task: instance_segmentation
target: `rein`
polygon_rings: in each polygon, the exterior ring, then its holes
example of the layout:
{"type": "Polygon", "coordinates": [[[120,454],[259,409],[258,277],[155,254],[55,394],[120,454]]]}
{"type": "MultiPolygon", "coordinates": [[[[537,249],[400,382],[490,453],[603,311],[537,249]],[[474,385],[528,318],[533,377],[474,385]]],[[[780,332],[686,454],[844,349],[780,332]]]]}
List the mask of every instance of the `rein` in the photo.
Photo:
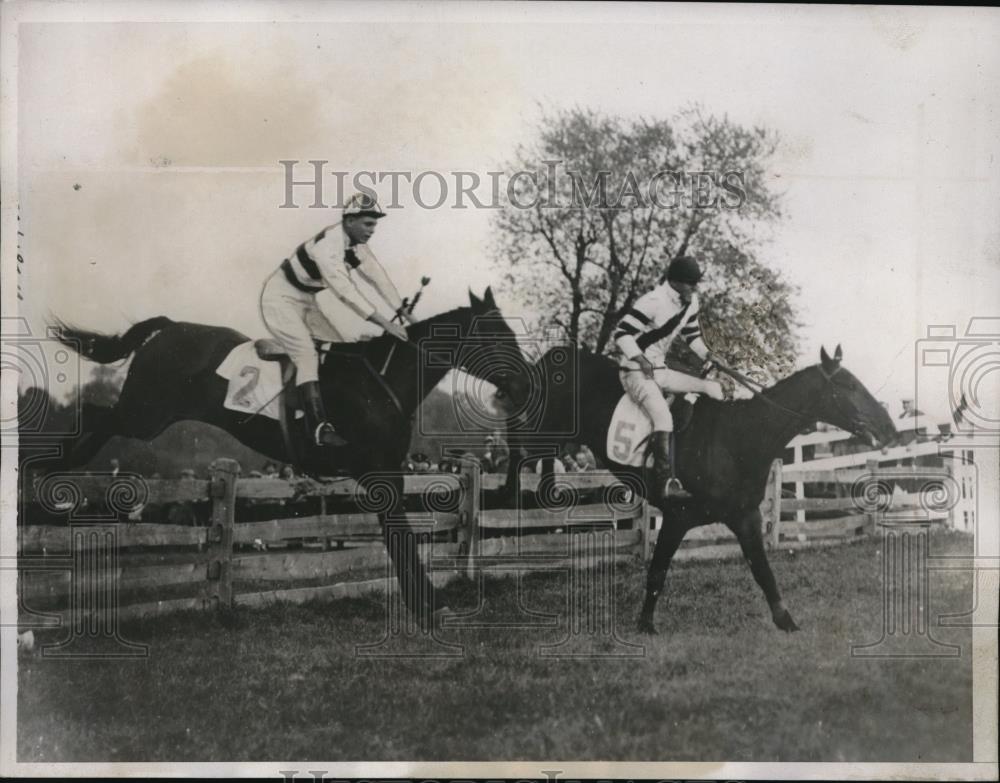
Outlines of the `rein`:
{"type": "MultiPolygon", "coordinates": [[[[718,369],[729,376],[735,381],[751,392],[751,394],[777,410],[798,418],[811,418],[811,413],[794,410],[772,400],[764,394],[764,387],[741,373],[723,364],[713,357],[709,361],[718,369]]],[[[828,381],[842,368],[838,366],[831,374],[820,368],[824,378],[828,381]]],[[[642,372],[641,368],[621,368],[619,372],[642,372]]],[[[653,366],[653,369],[671,369],[664,365],[662,366],[653,366]]]]}
{"type": "MultiPolygon", "coordinates": [[[[811,418],[812,414],[793,410],[774,401],[765,396],[763,386],[733,369],[713,358],[711,361],[716,367],[752,393],[754,397],[783,412],[799,418],[811,418]]],[[[828,383],[840,369],[839,365],[831,374],[820,368],[828,383]]]]}

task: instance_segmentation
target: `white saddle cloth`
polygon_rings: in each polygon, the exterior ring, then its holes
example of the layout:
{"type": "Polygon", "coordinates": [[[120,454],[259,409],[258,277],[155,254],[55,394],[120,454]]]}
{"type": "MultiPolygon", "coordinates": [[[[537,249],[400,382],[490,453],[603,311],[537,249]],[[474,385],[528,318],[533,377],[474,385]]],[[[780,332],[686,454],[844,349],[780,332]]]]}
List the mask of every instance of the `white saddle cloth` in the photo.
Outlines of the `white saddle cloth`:
{"type": "Polygon", "coordinates": [[[625,393],[619,401],[612,416],[607,435],[606,450],[609,458],[620,464],[635,467],[642,467],[645,448],[644,439],[648,437],[652,431],[652,421],[639,405],[625,393]]]}
{"type": "Polygon", "coordinates": [[[262,360],[258,357],[253,341],[247,341],[234,348],[216,370],[216,373],[228,381],[228,387],[224,405],[228,409],[253,414],[257,414],[276,420],[280,420],[280,409],[281,371],[279,362],[262,360]]]}
{"type": "MultiPolygon", "coordinates": [[[[652,421],[642,408],[627,395],[623,394],[616,407],[609,425],[606,443],[606,452],[611,459],[620,464],[635,467],[642,467],[645,450],[646,440],[652,432],[652,421]]],[[[696,402],[697,394],[690,393],[685,395],[687,401],[696,402]]],[[[672,401],[668,395],[668,404],[672,401]]]]}

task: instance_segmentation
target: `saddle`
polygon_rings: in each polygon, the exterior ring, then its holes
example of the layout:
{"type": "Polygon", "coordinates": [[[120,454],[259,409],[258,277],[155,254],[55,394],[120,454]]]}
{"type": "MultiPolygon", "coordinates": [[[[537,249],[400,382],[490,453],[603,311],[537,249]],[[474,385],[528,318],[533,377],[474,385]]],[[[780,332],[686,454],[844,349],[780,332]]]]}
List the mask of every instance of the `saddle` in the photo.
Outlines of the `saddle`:
{"type": "Polygon", "coordinates": [[[274,361],[280,364],[282,391],[279,398],[279,421],[286,450],[293,463],[300,469],[307,461],[312,444],[304,423],[304,416],[300,421],[296,417],[297,413],[302,407],[297,387],[295,383],[296,371],[295,365],[285,351],[280,342],[272,338],[262,338],[254,341],[254,347],[258,357],[264,361],[274,361]]]}
{"type": "Polygon", "coordinates": [[[262,338],[254,341],[254,347],[259,358],[263,360],[274,360],[289,359],[281,345],[276,339],[270,338],[262,338]]]}

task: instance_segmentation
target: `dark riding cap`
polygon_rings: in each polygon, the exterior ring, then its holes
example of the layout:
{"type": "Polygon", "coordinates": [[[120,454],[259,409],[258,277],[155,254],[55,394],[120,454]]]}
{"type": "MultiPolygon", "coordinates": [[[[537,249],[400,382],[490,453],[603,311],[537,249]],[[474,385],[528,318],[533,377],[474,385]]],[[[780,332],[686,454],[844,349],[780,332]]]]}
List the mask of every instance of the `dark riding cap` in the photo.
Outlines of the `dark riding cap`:
{"type": "Polygon", "coordinates": [[[668,281],[672,281],[691,284],[696,284],[702,279],[702,272],[698,263],[693,257],[687,256],[682,256],[673,260],[668,267],[666,278],[668,281]]]}
{"type": "Polygon", "coordinates": [[[369,194],[365,193],[356,193],[349,198],[345,205],[343,212],[344,217],[357,216],[368,216],[378,218],[384,217],[386,213],[382,212],[375,198],[369,194]]]}

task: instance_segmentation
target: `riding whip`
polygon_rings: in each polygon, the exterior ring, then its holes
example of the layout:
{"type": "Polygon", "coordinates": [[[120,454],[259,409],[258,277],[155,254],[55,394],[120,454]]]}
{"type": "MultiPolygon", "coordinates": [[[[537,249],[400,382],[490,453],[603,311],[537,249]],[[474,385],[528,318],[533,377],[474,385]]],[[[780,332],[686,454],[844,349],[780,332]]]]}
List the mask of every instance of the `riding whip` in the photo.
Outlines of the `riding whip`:
{"type": "MultiPolygon", "coordinates": [[[[425,276],[421,278],[421,285],[411,301],[404,298],[401,306],[392,319],[394,323],[397,319],[402,322],[402,312],[412,313],[422,294],[423,290],[430,281],[429,277],[425,276]]],[[[394,354],[396,343],[394,342],[391,346],[389,352],[381,370],[380,375],[384,376],[387,369],[394,354]]]]}

